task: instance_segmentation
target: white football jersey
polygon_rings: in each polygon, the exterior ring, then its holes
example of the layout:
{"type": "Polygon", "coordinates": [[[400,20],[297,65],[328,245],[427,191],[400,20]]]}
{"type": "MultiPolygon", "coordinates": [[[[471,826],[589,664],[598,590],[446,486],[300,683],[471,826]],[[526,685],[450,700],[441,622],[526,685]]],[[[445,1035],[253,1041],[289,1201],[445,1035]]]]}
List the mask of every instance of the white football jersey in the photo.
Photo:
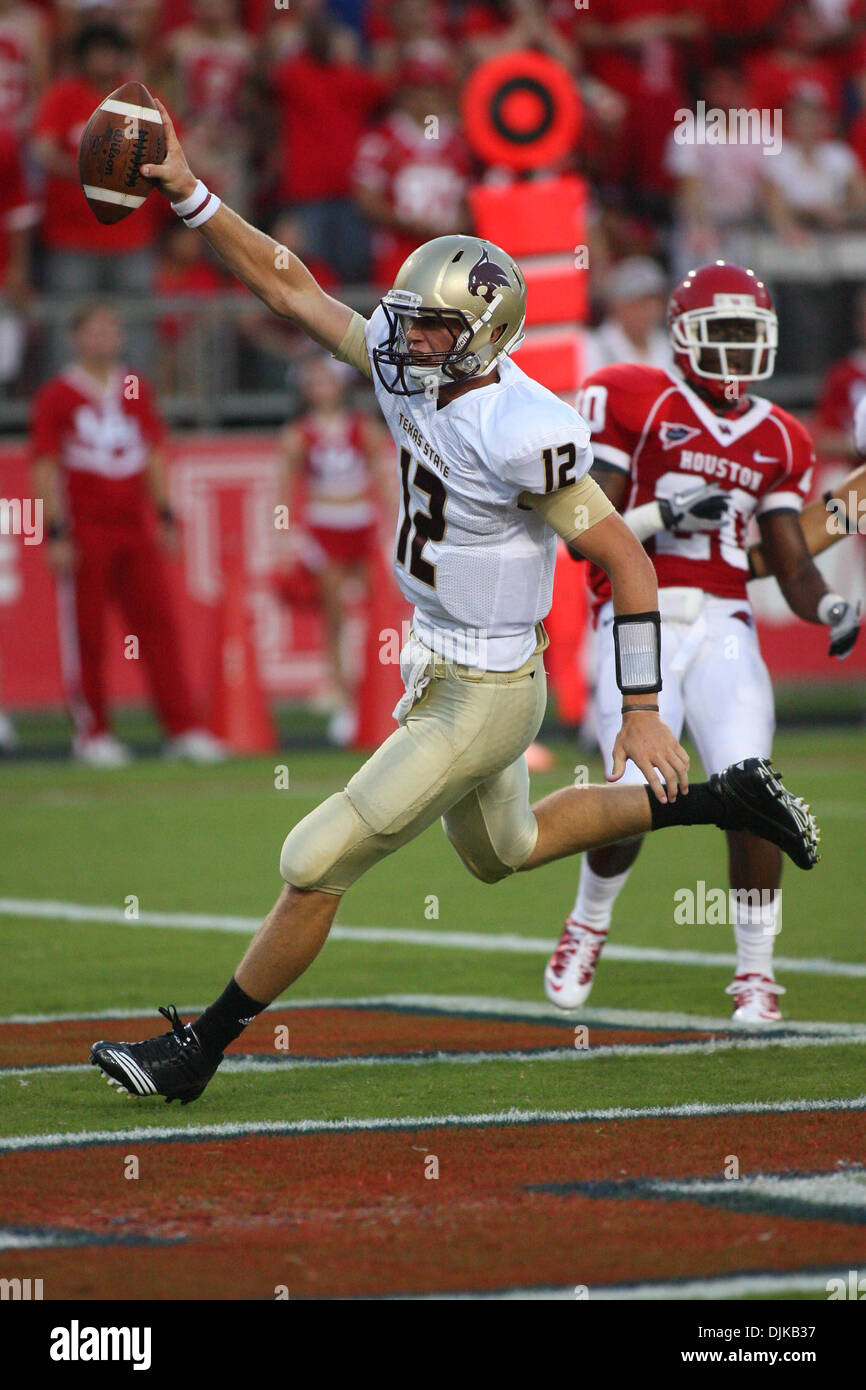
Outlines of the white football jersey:
{"type": "MultiPolygon", "coordinates": [[[[506,356],[497,363],[500,381],[464,394],[441,408],[427,395],[391,395],[372,371],[377,398],[398,449],[402,500],[394,548],[394,571],[402,593],[414,606],[414,630],[423,643],[452,661],[491,670],[513,670],[525,663],[536,647],[535,625],[547,615],[551,605],[557,538],[536,511],[517,503],[522,492],[547,493],[573,483],[589,471],[592,461],[589,426],[572,407],[525,374],[506,356]]],[[[384,311],[378,307],[365,328],[368,351],[386,342],[388,333],[384,311]]]]}

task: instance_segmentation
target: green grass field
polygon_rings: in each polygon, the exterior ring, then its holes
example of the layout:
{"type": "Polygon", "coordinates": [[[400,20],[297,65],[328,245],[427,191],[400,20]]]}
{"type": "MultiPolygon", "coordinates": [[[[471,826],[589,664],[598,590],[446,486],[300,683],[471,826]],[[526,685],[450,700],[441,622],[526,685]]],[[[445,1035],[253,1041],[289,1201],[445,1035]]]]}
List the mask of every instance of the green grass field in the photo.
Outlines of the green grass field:
{"type": "MultiPolygon", "coordinates": [[[[0,974],[0,1018],[135,1010],[150,1015],[158,1004],[201,1007],[222,989],[244,948],[245,931],[148,924],[151,913],[258,919],[281,888],[277,866],[281,840],[293,823],[346,780],[359,758],[343,753],[291,751],[215,769],[194,769],[144,759],[121,773],[98,773],[59,762],[18,762],[1,768],[0,936],[6,966],[0,974]],[[289,789],[275,790],[275,767],[283,762],[289,769],[289,789]]],[[[200,1103],[187,1108],[121,1103],[90,1068],[63,1073],[44,1066],[0,1076],[0,1135],[11,1137],[123,1131],[125,1127],[235,1125],[526,1112],[850,1100],[865,1093],[863,1043],[826,1037],[821,1045],[699,1048],[666,1059],[663,1051],[582,1059],[566,1041],[562,1057],[419,1058],[413,1066],[391,1059],[247,1074],[236,1068],[218,1076],[200,1103]]],[[[491,888],[468,877],[437,825],[356,885],[339,909],[339,933],[291,993],[295,1000],[368,1000],[386,996],[467,996],[541,1006],[543,964],[572,903],[579,864],[566,860],[491,888]],[[453,937],[443,945],[407,938],[407,931],[453,937]],[[389,928],[373,941],[351,929],[389,928]]],[[[866,891],[866,733],[817,730],[779,735],[775,757],[788,785],[811,801],[823,830],[823,861],[809,874],[785,863],[783,927],[775,951],[784,960],[833,962],[839,967],[779,968],[785,1021],[866,1025],[864,914],[866,891]]],[[[697,828],[651,838],[616,908],[610,946],[662,950],[663,960],[604,957],[586,1016],[593,1043],[608,1010],[628,1012],[636,1027],[656,1014],[727,1018],[730,964],[685,961],[680,953],[730,954],[733,934],[726,925],[675,925],[674,891],[703,879],[709,888],[727,886],[723,836],[697,828]]],[[[582,755],[560,742],[555,772],[532,779],[536,796],[570,782],[582,755]]],[[[93,1035],[124,1036],[121,1023],[93,1024],[93,1035]]]]}

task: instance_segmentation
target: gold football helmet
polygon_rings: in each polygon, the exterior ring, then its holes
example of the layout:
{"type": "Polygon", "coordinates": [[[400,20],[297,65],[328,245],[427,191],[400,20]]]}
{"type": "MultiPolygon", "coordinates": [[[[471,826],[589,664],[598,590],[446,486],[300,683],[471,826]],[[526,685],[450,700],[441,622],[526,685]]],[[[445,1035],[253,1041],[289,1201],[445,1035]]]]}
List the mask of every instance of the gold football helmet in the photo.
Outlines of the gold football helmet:
{"type": "Polygon", "coordinates": [[[489,242],[473,236],[447,235],[425,242],[408,257],[398,273],[393,287],[381,301],[388,322],[389,338],[370,352],[377,374],[388,391],[396,395],[429,394],[440,386],[453,384],[491,371],[500,357],[515,350],[523,340],[526,309],[526,283],[518,266],[506,252],[489,242]],[[412,319],[434,320],[451,331],[451,344],[446,350],[434,353],[410,353],[406,338],[407,324],[412,319]]]}

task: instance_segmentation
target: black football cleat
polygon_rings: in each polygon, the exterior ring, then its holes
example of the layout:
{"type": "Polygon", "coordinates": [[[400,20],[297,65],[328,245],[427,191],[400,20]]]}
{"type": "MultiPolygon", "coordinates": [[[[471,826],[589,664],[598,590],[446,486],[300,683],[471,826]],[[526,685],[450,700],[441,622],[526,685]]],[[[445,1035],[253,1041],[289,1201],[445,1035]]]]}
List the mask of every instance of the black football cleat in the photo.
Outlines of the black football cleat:
{"type": "Polygon", "coordinates": [[[819,860],[818,847],[820,832],[807,804],[786,790],[778,773],[767,758],[750,758],[729,766],[709,779],[709,788],[724,803],[726,818],[724,828],[748,830],[778,846],[802,869],[812,869],[819,860]]]}
{"type": "Polygon", "coordinates": [[[172,1025],[172,1032],[136,1043],[99,1041],[92,1046],[90,1062],[98,1067],[109,1083],[135,1097],[163,1095],[167,1102],[177,1099],[186,1104],[199,1098],[224,1057],[205,1054],[191,1024],[183,1025],[174,1006],[158,1010],[172,1025]]]}

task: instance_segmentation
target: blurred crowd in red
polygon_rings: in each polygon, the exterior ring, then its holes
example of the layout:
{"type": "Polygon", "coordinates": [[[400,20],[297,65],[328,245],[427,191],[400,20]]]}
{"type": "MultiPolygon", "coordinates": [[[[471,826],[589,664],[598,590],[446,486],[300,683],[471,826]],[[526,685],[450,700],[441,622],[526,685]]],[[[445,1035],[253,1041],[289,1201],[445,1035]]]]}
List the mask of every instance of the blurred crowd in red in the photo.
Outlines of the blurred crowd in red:
{"type": "Polygon", "coordinates": [[[0,381],[14,378],[17,316],[35,288],[58,298],[108,290],[135,296],[207,292],[227,283],[199,238],[176,226],[159,198],[116,227],[97,225],[77,188],[76,151],[83,124],[105,92],[130,77],[142,78],[172,108],[195,171],[232,205],[302,255],[324,283],[388,283],[412,246],[431,236],[468,227],[465,192],[471,180],[502,176],[474,160],[460,123],[460,90],[473,66],[490,55],[527,47],[548,51],[569,68],[582,94],[586,122],[566,165],[586,175],[592,189],[593,289],[598,294],[608,266],[636,251],[661,256],[671,269],[719,254],[731,229],[767,227],[795,246],[819,231],[866,225],[866,0],[484,0],[54,0],[0,1],[0,381]],[[753,142],[711,149],[674,139],[677,114],[701,101],[709,108],[752,108],[783,113],[785,140],[771,159],[753,142]]]}

